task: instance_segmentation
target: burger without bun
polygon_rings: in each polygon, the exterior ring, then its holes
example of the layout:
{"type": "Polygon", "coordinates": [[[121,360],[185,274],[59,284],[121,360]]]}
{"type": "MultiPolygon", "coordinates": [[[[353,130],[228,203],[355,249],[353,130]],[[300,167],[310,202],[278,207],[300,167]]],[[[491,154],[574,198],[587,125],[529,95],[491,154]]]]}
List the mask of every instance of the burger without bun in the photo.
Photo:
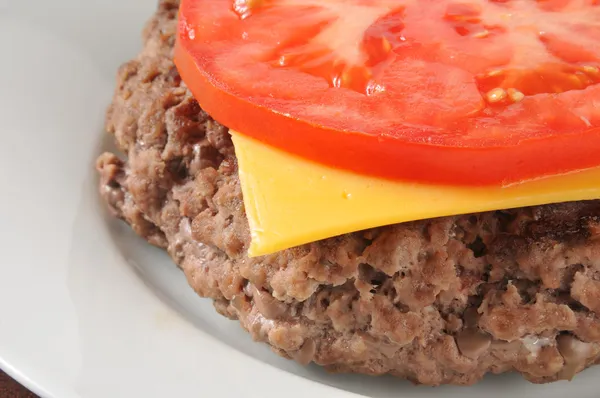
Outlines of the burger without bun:
{"type": "Polygon", "coordinates": [[[199,296],[213,298],[218,313],[239,321],[255,340],[269,344],[276,353],[304,364],[314,362],[333,372],[390,374],[428,385],[477,383],[486,373],[518,372],[535,384],[567,379],[600,360],[600,200],[600,70],[600,6],[595,2],[444,1],[272,0],[161,0],[157,12],[145,29],[143,52],[119,69],[115,95],[105,123],[125,158],[106,152],[98,160],[102,194],[113,213],[151,243],[167,250],[199,296]]]}

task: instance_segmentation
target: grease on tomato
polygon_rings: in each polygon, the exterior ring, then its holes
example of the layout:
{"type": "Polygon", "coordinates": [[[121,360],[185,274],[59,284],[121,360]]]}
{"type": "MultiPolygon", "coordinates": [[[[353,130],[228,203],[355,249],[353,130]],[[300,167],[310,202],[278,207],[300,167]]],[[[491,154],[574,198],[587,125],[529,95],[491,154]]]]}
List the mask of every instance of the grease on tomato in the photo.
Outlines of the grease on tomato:
{"type": "Polygon", "coordinates": [[[600,8],[597,0],[461,0],[182,0],[175,61],[183,78],[203,108],[222,124],[276,147],[323,164],[391,179],[465,185],[506,184],[598,166],[600,141],[600,8]]]}

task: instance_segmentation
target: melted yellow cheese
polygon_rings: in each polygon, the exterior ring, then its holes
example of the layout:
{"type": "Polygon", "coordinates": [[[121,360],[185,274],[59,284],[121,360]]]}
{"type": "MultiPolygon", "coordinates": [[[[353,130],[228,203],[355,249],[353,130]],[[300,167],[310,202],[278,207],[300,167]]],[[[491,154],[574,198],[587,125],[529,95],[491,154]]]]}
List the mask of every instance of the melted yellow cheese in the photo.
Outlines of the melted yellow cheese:
{"type": "Polygon", "coordinates": [[[436,217],[551,203],[600,198],[600,168],[547,178],[507,187],[453,187],[389,181],[331,168],[288,154],[232,131],[239,168],[239,173],[252,240],[249,252],[249,256],[259,256],[318,240],[364,229],[403,222],[436,217]]]}

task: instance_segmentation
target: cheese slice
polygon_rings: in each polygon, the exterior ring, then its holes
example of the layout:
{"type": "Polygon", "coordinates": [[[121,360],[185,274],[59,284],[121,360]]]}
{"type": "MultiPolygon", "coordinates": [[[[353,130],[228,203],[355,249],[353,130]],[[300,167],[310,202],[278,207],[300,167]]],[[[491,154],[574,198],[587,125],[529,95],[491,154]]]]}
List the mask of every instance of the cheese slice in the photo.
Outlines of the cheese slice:
{"type": "Polygon", "coordinates": [[[600,198],[600,167],[569,174],[550,177],[506,187],[453,187],[391,181],[360,175],[318,164],[289,154],[232,131],[245,207],[251,232],[250,256],[264,255],[307,243],[347,233],[379,226],[436,217],[560,202],[600,198]]]}

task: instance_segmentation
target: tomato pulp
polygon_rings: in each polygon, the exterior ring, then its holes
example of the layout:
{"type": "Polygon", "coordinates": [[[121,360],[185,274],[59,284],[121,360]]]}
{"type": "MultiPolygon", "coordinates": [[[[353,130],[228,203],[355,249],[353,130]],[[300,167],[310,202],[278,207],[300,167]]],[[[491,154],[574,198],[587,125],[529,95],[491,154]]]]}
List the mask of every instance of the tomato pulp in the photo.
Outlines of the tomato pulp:
{"type": "Polygon", "coordinates": [[[600,163],[600,0],[589,0],[182,0],[175,61],[182,77],[204,110],[225,126],[296,155],[339,168],[390,179],[460,185],[491,185],[506,184],[593,167],[600,163]]]}

